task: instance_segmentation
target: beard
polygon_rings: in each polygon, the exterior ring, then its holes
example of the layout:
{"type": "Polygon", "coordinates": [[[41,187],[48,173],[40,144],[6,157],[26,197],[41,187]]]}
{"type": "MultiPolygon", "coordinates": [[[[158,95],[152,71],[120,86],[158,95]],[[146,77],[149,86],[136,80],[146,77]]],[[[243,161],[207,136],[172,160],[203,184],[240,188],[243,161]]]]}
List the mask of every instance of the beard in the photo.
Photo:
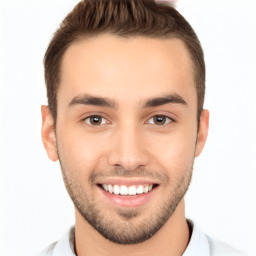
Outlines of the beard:
{"type": "Polygon", "coordinates": [[[86,221],[105,238],[115,243],[126,245],[131,244],[137,244],[146,241],[159,231],[161,227],[165,224],[172,215],[188,189],[191,181],[194,158],[184,169],[175,173],[182,173],[185,175],[178,177],[169,177],[165,174],[158,172],[149,171],[145,169],[140,169],[132,171],[127,171],[122,168],[115,169],[108,171],[92,171],[92,172],[88,179],[89,183],[86,187],[81,180],[81,177],[74,175],[80,172],[76,170],[68,170],[64,167],[63,162],[59,156],[60,163],[64,182],[69,195],[78,211],[84,219],[86,221]],[[161,185],[165,184],[167,188],[165,188],[165,193],[160,202],[154,202],[155,206],[153,210],[145,213],[146,210],[139,208],[134,208],[130,209],[126,208],[120,209],[116,209],[116,215],[110,214],[103,209],[100,201],[96,202],[93,198],[90,193],[86,192],[86,188],[91,187],[92,188],[96,186],[94,182],[98,177],[116,177],[154,177],[161,181],[161,185]]]}

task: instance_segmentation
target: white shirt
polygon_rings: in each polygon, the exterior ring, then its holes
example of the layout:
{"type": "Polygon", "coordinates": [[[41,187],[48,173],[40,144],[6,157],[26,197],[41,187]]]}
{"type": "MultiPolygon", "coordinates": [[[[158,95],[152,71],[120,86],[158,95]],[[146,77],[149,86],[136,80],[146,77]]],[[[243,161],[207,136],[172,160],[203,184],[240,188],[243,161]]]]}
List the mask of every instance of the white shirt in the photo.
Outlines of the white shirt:
{"type": "MultiPolygon", "coordinates": [[[[249,256],[248,254],[240,252],[236,250],[232,247],[226,244],[212,239],[201,231],[196,224],[188,221],[192,228],[192,233],[190,241],[185,251],[182,256],[249,256]]],[[[51,245],[45,250],[36,256],[76,256],[74,248],[75,237],[74,232],[74,227],[72,227],[63,237],[60,241],[56,242],[51,245]]]]}

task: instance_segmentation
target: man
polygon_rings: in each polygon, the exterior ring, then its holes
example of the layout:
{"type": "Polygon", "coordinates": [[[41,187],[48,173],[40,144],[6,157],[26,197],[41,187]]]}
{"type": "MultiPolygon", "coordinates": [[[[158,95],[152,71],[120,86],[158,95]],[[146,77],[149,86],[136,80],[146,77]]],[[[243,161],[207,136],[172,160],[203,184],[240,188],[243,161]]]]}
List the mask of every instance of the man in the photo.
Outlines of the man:
{"type": "Polygon", "coordinates": [[[112,1],[108,0],[86,0],[80,2],[64,20],[52,39],[45,56],[45,76],[49,106],[42,106],[42,139],[49,158],[54,161],[59,160],[66,188],[74,204],[76,221],[75,226],[58,242],[51,245],[40,255],[112,255],[205,255],[244,255],[227,245],[215,241],[201,232],[197,226],[185,218],[184,196],[190,184],[194,160],[202,151],[207,138],[209,117],[209,112],[203,108],[205,85],[205,69],[203,53],[200,43],[194,31],[184,18],[172,7],[149,0],[112,1]]]}

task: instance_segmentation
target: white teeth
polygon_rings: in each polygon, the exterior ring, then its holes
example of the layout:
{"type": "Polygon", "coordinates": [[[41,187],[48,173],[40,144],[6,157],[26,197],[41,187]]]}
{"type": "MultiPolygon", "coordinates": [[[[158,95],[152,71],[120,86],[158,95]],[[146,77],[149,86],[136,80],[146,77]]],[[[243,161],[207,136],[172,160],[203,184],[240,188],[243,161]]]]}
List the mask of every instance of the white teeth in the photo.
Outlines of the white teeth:
{"type": "Polygon", "coordinates": [[[129,195],[136,195],[136,186],[134,185],[135,186],[130,186],[128,190],[129,195]]]}
{"type": "Polygon", "coordinates": [[[148,185],[134,185],[130,186],[122,185],[112,185],[102,184],[102,188],[106,191],[110,193],[114,193],[116,195],[128,195],[133,196],[137,194],[141,194],[150,192],[153,188],[153,186],[152,184],[148,185]]]}
{"type": "Polygon", "coordinates": [[[119,193],[119,186],[118,185],[114,185],[114,194],[118,195],[119,193]]]}
{"type": "Polygon", "coordinates": [[[145,185],[143,189],[143,192],[146,193],[149,191],[149,186],[147,185],[145,185]]]}
{"type": "Polygon", "coordinates": [[[108,185],[104,184],[103,185],[104,190],[108,191],[108,185]]]}
{"type": "Polygon", "coordinates": [[[122,185],[120,187],[120,194],[123,195],[128,195],[128,188],[129,187],[122,185]]]}
{"type": "Polygon", "coordinates": [[[138,186],[137,191],[136,189],[137,194],[142,194],[143,192],[143,185],[139,185],[141,186],[138,186]]]}
{"type": "Polygon", "coordinates": [[[113,193],[113,189],[112,185],[108,185],[108,190],[107,191],[111,193],[113,193]]]}

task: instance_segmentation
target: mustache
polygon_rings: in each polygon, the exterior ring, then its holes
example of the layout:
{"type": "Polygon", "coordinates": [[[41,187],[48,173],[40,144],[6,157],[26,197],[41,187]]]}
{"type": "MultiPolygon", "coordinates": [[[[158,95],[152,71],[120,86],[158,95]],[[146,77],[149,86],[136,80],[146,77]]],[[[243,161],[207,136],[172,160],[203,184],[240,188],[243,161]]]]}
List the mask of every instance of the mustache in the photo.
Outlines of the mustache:
{"type": "Polygon", "coordinates": [[[139,178],[144,177],[160,181],[164,183],[168,182],[169,180],[169,176],[164,173],[155,171],[150,171],[145,168],[138,168],[134,170],[127,170],[121,167],[118,167],[113,169],[102,171],[93,170],[89,176],[89,180],[92,184],[96,183],[97,179],[102,178],[107,178],[111,177],[111,178],[115,177],[122,178],[120,177],[127,178],[139,178]]]}

